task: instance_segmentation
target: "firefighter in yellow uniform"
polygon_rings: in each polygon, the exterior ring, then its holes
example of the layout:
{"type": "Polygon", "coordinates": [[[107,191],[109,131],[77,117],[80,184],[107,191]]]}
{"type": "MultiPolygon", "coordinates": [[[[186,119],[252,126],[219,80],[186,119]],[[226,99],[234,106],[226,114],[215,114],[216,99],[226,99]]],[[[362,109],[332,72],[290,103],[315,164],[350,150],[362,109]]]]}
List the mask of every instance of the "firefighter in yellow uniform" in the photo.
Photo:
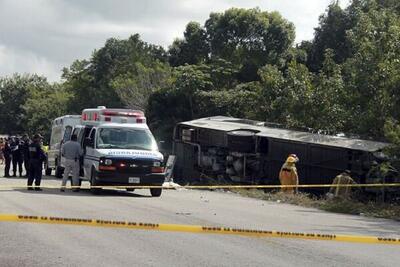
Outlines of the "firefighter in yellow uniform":
{"type": "MultiPolygon", "coordinates": [[[[298,175],[295,163],[299,161],[296,155],[291,154],[286,160],[286,161],[281,168],[279,175],[279,177],[281,185],[298,185],[298,175]]],[[[293,194],[295,191],[297,194],[297,187],[289,187],[285,188],[281,188],[281,191],[287,193],[293,194]]]]}
{"type": "Polygon", "coordinates": [[[347,170],[336,176],[332,183],[332,185],[341,185],[339,186],[335,186],[331,187],[329,192],[327,196],[331,198],[334,197],[349,198],[351,194],[351,189],[352,187],[347,185],[356,184],[356,182],[351,178],[349,169],[347,170]]]}

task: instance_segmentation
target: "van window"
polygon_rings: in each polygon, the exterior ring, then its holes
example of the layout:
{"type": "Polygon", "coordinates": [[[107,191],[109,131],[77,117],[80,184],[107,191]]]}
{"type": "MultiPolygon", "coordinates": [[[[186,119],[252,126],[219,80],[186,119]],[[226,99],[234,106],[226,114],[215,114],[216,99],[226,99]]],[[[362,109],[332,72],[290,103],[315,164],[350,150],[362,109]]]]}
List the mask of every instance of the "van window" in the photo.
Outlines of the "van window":
{"type": "Polygon", "coordinates": [[[89,137],[90,132],[92,128],[93,127],[89,127],[87,126],[83,128],[82,128],[79,133],[78,138],[78,143],[79,141],[81,145],[84,146],[84,143],[85,139],[89,137]]]}
{"type": "Polygon", "coordinates": [[[80,128],[75,128],[72,133],[72,135],[76,135],[78,137],[80,132],[80,128]]]}
{"type": "Polygon", "coordinates": [[[65,143],[65,142],[70,140],[71,139],[72,127],[73,126],[66,126],[64,134],[63,142],[65,143]]]}
{"type": "Polygon", "coordinates": [[[62,136],[62,126],[60,125],[61,126],[57,126],[52,129],[51,137],[50,142],[50,146],[54,146],[55,144],[59,144],[61,142],[62,136]]]}
{"type": "Polygon", "coordinates": [[[92,131],[90,133],[90,139],[94,140],[95,139],[96,129],[92,129],[92,131]]]}
{"type": "Polygon", "coordinates": [[[96,133],[96,129],[92,129],[90,133],[90,136],[89,137],[92,141],[92,145],[88,145],[89,147],[93,147],[94,146],[94,142],[96,133]]]}

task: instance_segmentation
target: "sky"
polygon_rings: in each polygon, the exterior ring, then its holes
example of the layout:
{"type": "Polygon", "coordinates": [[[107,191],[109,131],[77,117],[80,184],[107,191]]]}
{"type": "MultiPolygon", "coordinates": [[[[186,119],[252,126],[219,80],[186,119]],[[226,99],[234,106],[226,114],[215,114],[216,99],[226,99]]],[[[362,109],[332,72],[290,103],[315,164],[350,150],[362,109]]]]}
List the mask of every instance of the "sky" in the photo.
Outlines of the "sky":
{"type": "MultiPolygon", "coordinates": [[[[296,42],[313,39],[314,28],[318,26],[318,18],[333,0],[0,0],[0,77],[8,76],[14,73],[35,73],[43,75],[53,82],[60,81],[61,68],[70,66],[75,59],[88,59],[94,50],[102,47],[107,39],[112,37],[124,39],[135,33],[139,33],[144,41],[163,46],[167,49],[174,39],[182,37],[186,24],[190,21],[196,21],[203,25],[211,12],[221,12],[232,7],[251,8],[258,7],[264,11],[277,11],[296,26],[296,42]]],[[[350,0],[341,0],[341,4],[344,8],[350,0]]]]}

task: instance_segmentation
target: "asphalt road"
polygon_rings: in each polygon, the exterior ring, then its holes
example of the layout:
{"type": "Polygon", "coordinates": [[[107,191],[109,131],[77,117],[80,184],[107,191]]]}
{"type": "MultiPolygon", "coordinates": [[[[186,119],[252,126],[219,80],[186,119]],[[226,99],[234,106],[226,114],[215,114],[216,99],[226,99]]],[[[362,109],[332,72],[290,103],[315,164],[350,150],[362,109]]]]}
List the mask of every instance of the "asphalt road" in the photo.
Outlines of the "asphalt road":
{"type": "MultiPolygon", "coordinates": [[[[398,266],[400,259],[400,246],[333,242],[269,238],[254,238],[209,234],[199,234],[88,227],[81,226],[47,225],[27,223],[0,222],[0,266],[398,266]]],[[[400,222],[395,221],[329,213],[307,208],[246,198],[231,193],[188,190],[165,190],[160,198],[151,198],[148,190],[138,190],[133,193],[121,191],[109,190],[98,196],[91,195],[87,190],[76,193],[69,191],[62,193],[55,189],[46,189],[42,192],[28,191],[24,189],[17,190],[0,190],[0,213],[124,220],[158,223],[168,223],[222,226],[271,230],[366,235],[374,235],[400,237],[400,222]]],[[[0,177],[0,185],[15,184],[25,185],[26,180],[22,178],[7,179],[0,177]]],[[[59,185],[61,181],[48,177],[43,181],[43,185],[59,185]]]]}

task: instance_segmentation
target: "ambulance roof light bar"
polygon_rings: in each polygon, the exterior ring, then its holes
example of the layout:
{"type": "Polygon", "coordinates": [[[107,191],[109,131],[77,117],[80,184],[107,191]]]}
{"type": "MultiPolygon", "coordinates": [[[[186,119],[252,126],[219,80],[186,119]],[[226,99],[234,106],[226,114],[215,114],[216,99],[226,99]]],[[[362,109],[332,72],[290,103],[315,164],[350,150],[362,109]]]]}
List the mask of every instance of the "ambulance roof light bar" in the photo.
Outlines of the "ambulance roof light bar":
{"type": "Polygon", "coordinates": [[[105,109],[107,110],[103,110],[101,114],[107,116],[115,116],[132,117],[143,117],[144,115],[145,114],[141,111],[137,110],[125,110],[109,109],[105,109]]]}
{"type": "Polygon", "coordinates": [[[92,125],[97,125],[103,122],[116,123],[146,123],[146,119],[143,111],[138,110],[126,109],[108,109],[103,106],[98,106],[97,108],[91,109],[87,109],[83,110],[81,119],[83,124],[92,125]]]}

